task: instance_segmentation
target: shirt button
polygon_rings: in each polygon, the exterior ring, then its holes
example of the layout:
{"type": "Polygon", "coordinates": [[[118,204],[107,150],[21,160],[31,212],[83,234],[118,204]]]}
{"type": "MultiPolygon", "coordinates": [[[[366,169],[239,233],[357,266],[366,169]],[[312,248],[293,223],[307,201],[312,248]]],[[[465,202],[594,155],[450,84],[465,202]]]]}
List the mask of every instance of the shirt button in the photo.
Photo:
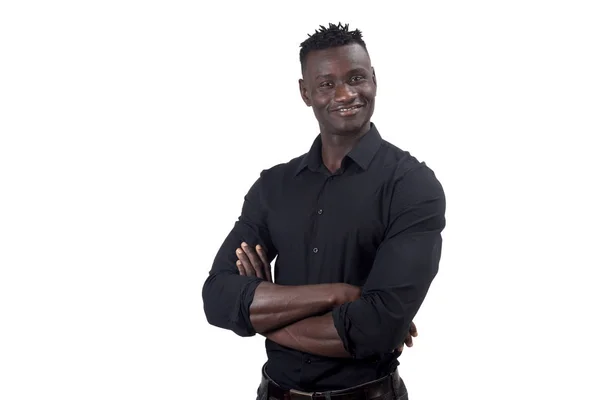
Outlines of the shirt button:
{"type": "Polygon", "coordinates": [[[316,212],[320,215],[324,212],[322,211],[324,210],[320,209],[316,212]]]}
{"type": "Polygon", "coordinates": [[[313,252],[316,253],[318,252],[318,248],[314,247],[316,248],[313,248],[313,252]]]}
{"type": "Polygon", "coordinates": [[[311,360],[309,359],[307,360],[306,361],[307,364],[311,364],[311,360]]]}

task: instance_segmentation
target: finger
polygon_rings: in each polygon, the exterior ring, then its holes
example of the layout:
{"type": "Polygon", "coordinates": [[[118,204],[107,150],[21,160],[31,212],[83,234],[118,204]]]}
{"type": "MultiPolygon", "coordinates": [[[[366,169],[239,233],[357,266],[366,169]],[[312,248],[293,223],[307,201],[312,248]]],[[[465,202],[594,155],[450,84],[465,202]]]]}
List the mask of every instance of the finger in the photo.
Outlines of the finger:
{"type": "Polygon", "coordinates": [[[244,276],[253,276],[253,269],[248,259],[245,254],[241,248],[237,248],[239,249],[236,249],[236,254],[238,258],[236,265],[239,267],[237,268],[241,267],[244,276]]]}
{"type": "Polygon", "coordinates": [[[411,323],[409,331],[411,336],[416,337],[418,336],[418,333],[416,325],[412,322],[411,323]]]}
{"type": "Polygon", "coordinates": [[[241,276],[246,276],[246,274],[243,266],[240,260],[237,260],[236,262],[236,266],[241,276]]]}
{"type": "Polygon", "coordinates": [[[247,243],[243,242],[242,244],[242,248],[245,254],[249,259],[253,269],[254,269],[255,273],[259,278],[264,279],[264,269],[262,263],[260,259],[256,253],[253,248],[250,247],[247,243]]]}
{"type": "Polygon", "coordinates": [[[406,344],[407,347],[412,347],[413,345],[412,336],[409,334],[408,336],[407,334],[404,344],[406,344]]]}
{"type": "Polygon", "coordinates": [[[400,352],[402,352],[404,348],[404,345],[402,345],[396,349],[400,352]]]}
{"type": "Polygon", "coordinates": [[[270,282],[273,282],[271,274],[271,270],[265,250],[259,245],[257,245],[256,248],[257,253],[263,264],[265,271],[266,276],[266,280],[270,282]]]}
{"type": "Polygon", "coordinates": [[[236,254],[239,260],[242,264],[246,276],[254,276],[256,275],[253,267],[252,266],[250,261],[244,251],[240,248],[236,249],[236,254]]]}

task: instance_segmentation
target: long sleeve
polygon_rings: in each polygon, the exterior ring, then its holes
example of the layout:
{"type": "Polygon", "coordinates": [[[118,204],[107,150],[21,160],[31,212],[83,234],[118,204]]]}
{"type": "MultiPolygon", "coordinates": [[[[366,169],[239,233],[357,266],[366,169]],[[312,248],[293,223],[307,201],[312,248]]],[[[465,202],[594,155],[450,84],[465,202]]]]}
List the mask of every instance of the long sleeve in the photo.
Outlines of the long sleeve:
{"type": "Polygon", "coordinates": [[[204,283],[202,292],[205,316],[210,324],[221,328],[230,330],[240,336],[252,336],[256,333],[250,321],[249,309],[253,299],[256,288],[263,280],[256,277],[249,277],[240,275],[235,264],[237,260],[235,251],[244,241],[253,246],[260,244],[266,249],[269,261],[274,260],[276,253],[267,227],[264,197],[264,170],[260,177],[251,187],[244,199],[241,215],[219,249],[217,253],[208,277],[204,283]]]}
{"type": "Polygon", "coordinates": [[[336,307],[332,313],[335,326],[346,350],[356,358],[365,358],[390,352],[404,341],[410,324],[420,307],[438,270],[441,253],[442,242],[441,233],[445,226],[445,197],[443,189],[433,172],[422,163],[420,166],[406,173],[395,181],[387,228],[384,240],[379,247],[371,270],[363,288],[361,299],[336,307]]]}

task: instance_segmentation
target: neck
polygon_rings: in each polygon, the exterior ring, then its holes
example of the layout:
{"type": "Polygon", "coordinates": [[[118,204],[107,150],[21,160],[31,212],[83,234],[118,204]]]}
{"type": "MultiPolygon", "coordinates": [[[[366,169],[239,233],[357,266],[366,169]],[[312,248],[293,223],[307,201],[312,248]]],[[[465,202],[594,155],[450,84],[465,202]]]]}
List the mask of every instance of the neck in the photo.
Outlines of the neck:
{"type": "Polygon", "coordinates": [[[369,131],[371,125],[369,121],[359,130],[354,133],[347,133],[342,135],[329,132],[325,130],[321,129],[322,153],[322,159],[324,164],[332,173],[339,169],[344,158],[356,145],[361,138],[369,131]]]}

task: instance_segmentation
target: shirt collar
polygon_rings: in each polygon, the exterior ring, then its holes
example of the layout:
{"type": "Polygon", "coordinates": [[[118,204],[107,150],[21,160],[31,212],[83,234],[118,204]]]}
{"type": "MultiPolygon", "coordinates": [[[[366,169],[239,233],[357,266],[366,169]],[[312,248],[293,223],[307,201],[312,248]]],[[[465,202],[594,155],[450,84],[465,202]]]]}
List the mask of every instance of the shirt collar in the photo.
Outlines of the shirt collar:
{"type": "MultiPolygon", "coordinates": [[[[370,123],[372,128],[362,137],[353,149],[346,155],[364,170],[367,170],[382,142],[382,139],[374,123],[370,123]]],[[[301,159],[295,173],[297,174],[307,167],[312,171],[317,171],[322,163],[322,159],[321,152],[322,148],[321,135],[317,135],[309,151],[301,159]]]]}

